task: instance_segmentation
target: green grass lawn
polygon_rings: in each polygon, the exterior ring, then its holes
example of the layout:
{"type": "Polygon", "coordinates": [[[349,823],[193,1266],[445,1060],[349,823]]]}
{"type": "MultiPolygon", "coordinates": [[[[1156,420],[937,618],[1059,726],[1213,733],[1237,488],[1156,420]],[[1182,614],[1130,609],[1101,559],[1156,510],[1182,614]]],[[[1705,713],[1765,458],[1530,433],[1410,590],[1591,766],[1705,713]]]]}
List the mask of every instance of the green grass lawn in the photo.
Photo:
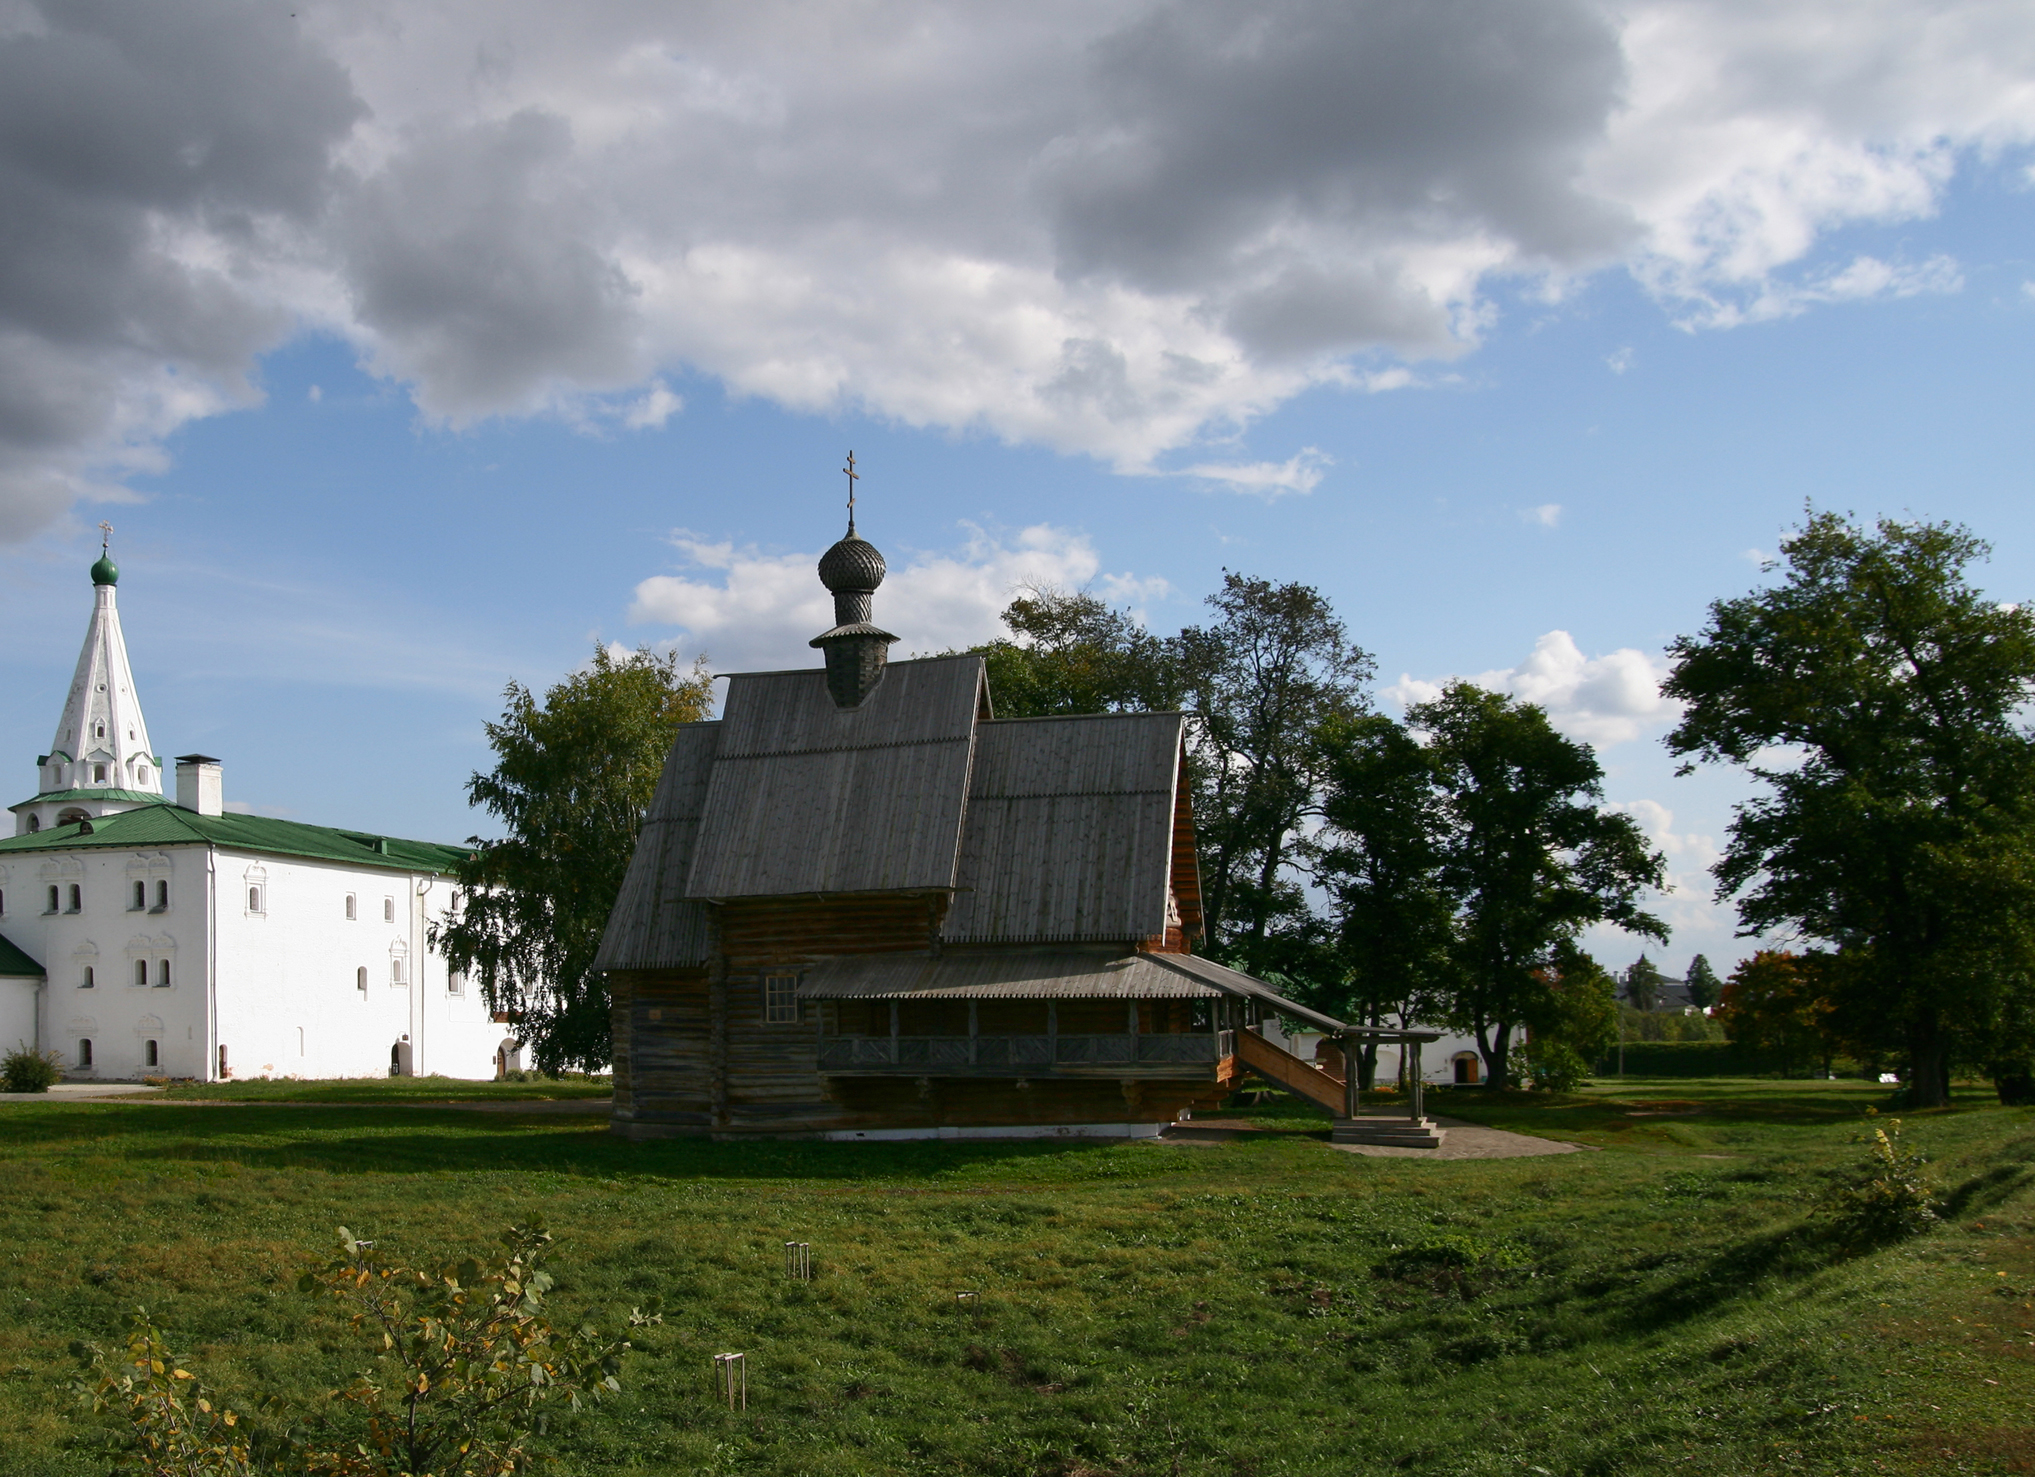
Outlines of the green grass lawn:
{"type": "Polygon", "coordinates": [[[1595,1152],[1477,1163],[1365,1158],[1328,1149],[1323,1119],[1277,1104],[1247,1114],[1263,1130],[1224,1144],[624,1144],[585,1120],[409,1107],[0,1104],[0,1470],[10,1477],[106,1472],[118,1458],[103,1427],[66,1396],[74,1339],[115,1345],[130,1307],[148,1305],[185,1363],[243,1402],[273,1393],[300,1419],[321,1419],[319,1395],[371,1363],[354,1334],[294,1282],[340,1222],[416,1257],[483,1250],[512,1218],[541,1216],[557,1235],[558,1316],[619,1328],[632,1307],[661,1306],[665,1322],[639,1334],[620,1399],[593,1416],[561,1420],[543,1441],[562,1473],[1475,1474],[2018,1472],[2035,1462],[2035,1113],[1968,1101],[1906,1120],[1951,1203],[1943,1229],[1893,1248],[1849,1254],[1808,1211],[1863,1155],[1855,1139],[1883,1091],[1859,1083],[1624,1081],[1556,1100],[1437,1093],[1433,1111],[1590,1144],[1595,1152]],[[709,1356],[722,1349],[748,1352],[750,1408],[733,1416],[712,1403],[709,1356]],[[813,1243],[816,1281],[783,1280],[784,1240],[813,1243]],[[1459,1275],[1407,1253],[1439,1243],[1477,1262],[1459,1275]]]}
{"type": "Polygon", "coordinates": [[[418,1077],[372,1077],[319,1080],[259,1079],[209,1083],[179,1082],[164,1088],[164,1098],[199,1101],[346,1104],[414,1104],[432,1102],[544,1101],[611,1098],[612,1084],[607,1078],[578,1078],[517,1081],[468,1080],[434,1075],[418,1077]]]}

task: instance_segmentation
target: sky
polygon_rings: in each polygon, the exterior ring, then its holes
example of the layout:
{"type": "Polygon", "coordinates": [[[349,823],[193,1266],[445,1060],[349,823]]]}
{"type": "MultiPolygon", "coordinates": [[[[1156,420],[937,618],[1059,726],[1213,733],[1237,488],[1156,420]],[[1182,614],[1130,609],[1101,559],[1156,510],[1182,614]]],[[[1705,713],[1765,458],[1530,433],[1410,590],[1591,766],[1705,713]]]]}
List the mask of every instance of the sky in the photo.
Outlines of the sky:
{"type": "MultiPolygon", "coordinates": [[[[1378,665],[1378,705],[1393,713],[1459,675],[1544,704],[1563,731],[1599,747],[1609,802],[1633,813],[1668,857],[1669,972],[1700,951],[1724,968],[1751,948],[1706,878],[1746,783],[1727,771],[1679,777],[1659,741],[1676,716],[1657,691],[1668,641],[1700,629],[1709,602],[1749,591],[1805,507],[1965,523],[1994,545],[1978,580],[2003,600],[2035,597],[2035,11],[2019,0],[1674,0],[1606,6],[1575,0],[1034,0],[1026,5],[533,2],[0,4],[0,770],[30,795],[92,606],[86,570],[110,521],[127,639],[150,728],[164,752],[217,754],[235,807],[425,839],[490,833],[463,795],[509,680],[545,687],[605,642],[673,649],[724,671],[815,664],[805,641],[831,621],[812,563],[842,529],[845,454],[861,469],[859,522],[892,569],[875,607],[905,656],[989,639],[1011,594],[1038,583],[1093,590],[1169,632],[1197,619],[1225,569],[1319,587],[1378,665]]],[[[1598,957],[1622,966],[1641,942],[1601,931],[1598,957]]]]}

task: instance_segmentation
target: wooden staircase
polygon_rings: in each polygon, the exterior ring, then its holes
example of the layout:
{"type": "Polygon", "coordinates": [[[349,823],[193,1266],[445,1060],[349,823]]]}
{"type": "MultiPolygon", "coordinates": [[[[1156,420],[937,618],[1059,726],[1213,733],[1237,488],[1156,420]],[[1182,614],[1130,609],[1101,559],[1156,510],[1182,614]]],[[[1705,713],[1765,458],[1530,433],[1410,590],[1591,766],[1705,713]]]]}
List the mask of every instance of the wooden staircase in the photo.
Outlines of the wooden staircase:
{"type": "Polygon", "coordinates": [[[1329,1113],[1334,1120],[1331,1142],[1425,1149],[1440,1148],[1446,1132],[1427,1117],[1349,1116],[1345,1075],[1332,1064],[1326,1070],[1300,1059],[1251,1030],[1239,1030],[1235,1038],[1237,1060],[1261,1078],[1329,1113]]]}

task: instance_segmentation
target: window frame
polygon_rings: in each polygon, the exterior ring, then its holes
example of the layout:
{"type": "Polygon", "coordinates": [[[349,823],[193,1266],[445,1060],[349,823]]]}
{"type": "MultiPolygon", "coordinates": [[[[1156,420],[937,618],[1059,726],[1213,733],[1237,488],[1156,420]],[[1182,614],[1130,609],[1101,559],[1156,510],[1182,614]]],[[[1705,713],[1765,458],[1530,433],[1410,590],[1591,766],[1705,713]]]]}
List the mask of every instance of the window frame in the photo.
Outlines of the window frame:
{"type": "Polygon", "coordinates": [[[761,986],[763,1023],[768,1026],[796,1026],[802,1022],[802,1004],[797,993],[800,977],[797,972],[773,971],[761,975],[761,986]]]}

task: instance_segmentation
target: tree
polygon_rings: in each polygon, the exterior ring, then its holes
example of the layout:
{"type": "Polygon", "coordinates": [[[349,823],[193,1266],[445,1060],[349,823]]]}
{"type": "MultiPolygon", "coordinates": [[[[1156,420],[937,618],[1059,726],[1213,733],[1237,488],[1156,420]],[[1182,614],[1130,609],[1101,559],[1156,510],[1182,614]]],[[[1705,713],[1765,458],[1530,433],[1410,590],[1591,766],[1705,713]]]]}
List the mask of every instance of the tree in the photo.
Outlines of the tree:
{"type": "Polygon", "coordinates": [[[1945,1104],[1953,1054],[1995,1055],[2035,963],[2035,750],[2019,714],[2035,688],[2035,616],[1984,596],[1965,574],[1988,547],[1960,526],[1883,520],[1870,532],[1837,515],[1814,513],[1782,546],[1779,585],[1713,604],[1703,632],[1670,645],[1673,670],[1662,691],[1687,706],[1667,746],[1693,762],[1734,762],[1762,780],[1767,793],[1736,808],[1724,857],[1715,869],[1720,897],[1736,897],[1743,931],[1786,930],[1839,951],[1840,1008],[1907,1056],[1917,1106],[1945,1104]]]}
{"type": "Polygon", "coordinates": [[[1626,971],[1622,981],[1622,996],[1636,1009],[1649,1012],[1657,1009],[1661,1000],[1661,988],[1665,982],[1665,977],[1646,955],[1642,954],[1626,971]]]}
{"type": "Polygon", "coordinates": [[[1594,1063],[1616,1043],[1618,1030],[1617,983],[1592,957],[1572,944],[1557,945],[1554,963],[1541,974],[1547,989],[1547,1002],[1529,1026],[1528,1063],[1530,1078],[1536,1086],[1552,1091],[1569,1091],[1586,1080],[1594,1063]]]}
{"type": "Polygon", "coordinates": [[[1778,1061],[1784,1071],[1821,1062],[1826,1075],[1835,1050],[1831,1018],[1833,1009],[1815,960],[1786,951],[1761,950],[1740,964],[1722,990],[1718,1015],[1730,1041],[1778,1061]]]}
{"type": "MultiPolygon", "coordinates": [[[[1433,1012],[1446,985],[1452,909],[1440,879],[1441,800],[1431,756],[1403,726],[1383,714],[1332,717],[1318,733],[1324,830],[1314,874],[1327,895],[1336,964],[1318,974],[1307,1002],[1336,1016],[1371,1026],[1404,1025],[1433,1012]]],[[[1359,1057],[1360,1086],[1368,1090],[1374,1082],[1377,1042],[1366,1041],[1359,1057]]]]}
{"type": "Polygon", "coordinates": [[[1014,600],[1001,615],[1012,636],[975,649],[985,657],[997,716],[1014,718],[1122,711],[1166,711],[1182,705],[1177,658],[1172,642],[1152,635],[1132,614],[1113,609],[1091,594],[1044,588],[1014,600]]]}
{"type": "Polygon", "coordinates": [[[485,728],[498,762],[491,772],[470,777],[468,799],[503,821],[509,834],[495,842],[471,838],[474,851],[459,871],[460,907],[454,918],[432,929],[431,944],[445,954],[451,968],[475,975],[490,1010],[507,1015],[543,1070],[599,1069],[612,1055],[607,990],[592,964],[677,726],[705,718],[711,702],[709,678],[701,665],[682,673],[675,658],[643,649],[619,658],[598,646],[589,665],[547,690],[541,707],[529,689],[511,682],[502,719],[485,728]]]}
{"type": "Polygon", "coordinates": [[[1409,709],[1407,725],[1426,734],[1444,798],[1440,877],[1455,909],[1449,1013],[1453,1023],[1475,1035],[1492,1088],[1505,1086],[1514,1030],[1546,1017],[1554,1007],[1550,971],[1559,967],[1561,950],[1589,926],[1605,921],[1665,943],[1667,928],[1638,905],[1644,891],[1662,885],[1664,864],[1629,816],[1602,809],[1602,770],[1590,748],[1556,733],[1541,708],[1462,682],[1453,682],[1435,700],[1409,709]]]}
{"type": "Polygon", "coordinates": [[[1716,1004],[1721,992],[1721,984],[1706,956],[1700,953],[1694,957],[1689,965],[1685,982],[1691,1003],[1700,1010],[1707,1010],[1716,1004]]]}
{"type": "Polygon", "coordinates": [[[1204,919],[1211,948],[1247,970],[1261,971],[1281,963],[1274,935],[1282,926],[1303,932],[1309,913],[1307,898],[1290,868],[1309,853],[1302,826],[1318,810],[1323,752],[1315,738],[1330,720],[1356,717],[1367,706],[1362,689],[1373,673],[1372,659],[1353,643],[1320,591],[1301,584],[1280,585],[1226,571],[1222,590],[1207,599],[1219,618],[1209,626],[1187,628],[1178,638],[1183,687],[1194,715],[1193,770],[1195,811],[1202,853],[1204,919]]]}

